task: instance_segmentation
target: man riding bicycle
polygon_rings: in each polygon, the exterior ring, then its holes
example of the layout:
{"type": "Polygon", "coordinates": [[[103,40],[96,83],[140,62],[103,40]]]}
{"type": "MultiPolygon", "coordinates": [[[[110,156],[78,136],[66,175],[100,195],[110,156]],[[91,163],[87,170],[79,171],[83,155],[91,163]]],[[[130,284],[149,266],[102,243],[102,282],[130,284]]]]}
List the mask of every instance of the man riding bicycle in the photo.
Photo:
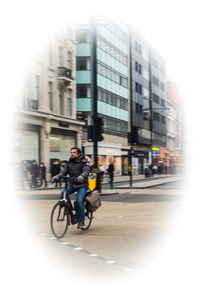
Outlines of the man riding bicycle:
{"type": "MultiPolygon", "coordinates": [[[[59,180],[60,179],[68,174],[69,174],[69,183],[67,186],[67,194],[71,194],[77,191],[76,203],[77,205],[77,214],[78,224],[77,228],[83,229],[85,227],[84,220],[85,222],[84,202],[84,198],[86,194],[88,187],[88,178],[90,170],[90,166],[88,162],[85,158],[85,157],[81,155],[81,151],[80,148],[76,147],[72,147],[71,150],[71,156],[69,160],[66,164],[62,172],[61,172],[52,178],[52,183],[59,180]],[[76,178],[76,181],[73,179],[76,178]]],[[[62,199],[65,189],[66,188],[64,188],[61,193],[61,197],[62,199]]]]}

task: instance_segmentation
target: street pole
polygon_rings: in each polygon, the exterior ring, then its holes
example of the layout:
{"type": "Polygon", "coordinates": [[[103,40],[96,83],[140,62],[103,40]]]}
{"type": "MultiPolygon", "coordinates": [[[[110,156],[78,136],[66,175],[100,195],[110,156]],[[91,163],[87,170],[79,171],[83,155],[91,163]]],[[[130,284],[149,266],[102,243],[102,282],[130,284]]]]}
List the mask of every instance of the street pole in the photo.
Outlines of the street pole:
{"type": "Polygon", "coordinates": [[[96,48],[97,44],[96,37],[96,28],[97,26],[95,22],[93,22],[91,28],[91,38],[92,36],[91,43],[91,67],[92,65],[91,72],[92,70],[91,75],[92,94],[91,92],[92,98],[92,117],[93,123],[92,121],[93,129],[93,149],[94,165],[94,169],[92,169],[96,172],[97,176],[97,187],[100,193],[101,191],[101,182],[100,171],[98,168],[98,151],[97,130],[97,119],[98,115],[97,108],[97,61],[97,53],[96,48]]]}
{"type": "MultiPolygon", "coordinates": [[[[133,117],[132,98],[132,47],[131,30],[129,30],[129,77],[130,79],[129,84],[129,102],[130,100],[129,107],[129,113],[130,115],[129,120],[130,126],[129,124],[129,129],[131,133],[132,136],[133,132],[133,126],[132,121],[133,123],[133,117]]],[[[129,160],[129,165],[130,183],[130,187],[132,187],[132,155],[133,145],[131,142],[129,153],[129,157],[128,162],[129,160]]]]}
{"type": "Polygon", "coordinates": [[[151,155],[151,164],[153,161],[152,149],[153,145],[153,120],[152,103],[152,79],[151,62],[151,47],[149,50],[149,97],[150,95],[149,99],[149,103],[150,117],[150,127],[149,125],[150,129],[150,143],[151,151],[150,149],[151,155]]]}
{"type": "Polygon", "coordinates": [[[91,96],[92,94],[92,117],[94,129],[93,130],[93,147],[94,165],[96,169],[98,166],[98,147],[97,134],[96,130],[95,121],[97,117],[97,67],[96,48],[96,25],[97,24],[93,23],[91,29],[92,33],[91,46],[91,72],[92,77],[91,79],[92,91],[91,96]]]}

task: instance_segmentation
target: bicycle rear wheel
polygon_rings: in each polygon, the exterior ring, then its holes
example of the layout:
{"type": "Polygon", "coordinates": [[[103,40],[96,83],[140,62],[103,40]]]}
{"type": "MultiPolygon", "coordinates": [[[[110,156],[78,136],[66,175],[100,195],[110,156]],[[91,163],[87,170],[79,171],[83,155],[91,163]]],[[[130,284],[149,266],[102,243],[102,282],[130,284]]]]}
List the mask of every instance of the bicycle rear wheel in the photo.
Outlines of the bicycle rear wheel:
{"type": "Polygon", "coordinates": [[[57,202],[54,206],[51,213],[50,221],[52,233],[53,233],[55,237],[59,239],[63,237],[66,233],[68,228],[69,223],[69,213],[66,207],[57,202]]]}
{"type": "Polygon", "coordinates": [[[88,230],[92,222],[93,216],[93,212],[88,212],[86,209],[85,214],[85,228],[81,229],[84,230],[88,230]]]}

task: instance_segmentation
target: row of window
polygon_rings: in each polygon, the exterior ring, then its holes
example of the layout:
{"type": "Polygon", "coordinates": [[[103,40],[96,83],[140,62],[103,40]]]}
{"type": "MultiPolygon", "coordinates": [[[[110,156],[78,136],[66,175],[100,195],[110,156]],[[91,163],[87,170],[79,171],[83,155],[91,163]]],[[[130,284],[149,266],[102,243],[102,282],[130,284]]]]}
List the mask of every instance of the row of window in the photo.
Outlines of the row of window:
{"type": "Polygon", "coordinates": [[[103,120],[104,126],[104,130],[105,130],[117,133],[126,134],[127,134],[128,130],[128,124],[129,123],[118,120],[108,118],[104,117],[103,120]]]}
{"type": "Polygon", "coordinates": [[[90,43],[90,31],[88,30],[84,30],[80,29],[82,30],[77,30],[76,34],[76,38],[77,42],[82,43],[90,43]]]}
{"type": "MultiPolygon", "coordinates": [[[[58,88],[58,114],[60,115],[64,115],[68,117],[72,117],[72,90],[68,88],[66,92],[65,93],[61,87],[59,90],[58,88]],[[66,105],[63,103],[66,102],[66,105]]],[[[38,76],[35,76],[35,85],[31,91],[27,90],[27,84],[26,82],[26,87],[24,91],[24,98],[28,100],[32,100],[28,102],[34,103],[34,105],[30,106],[31,105],[28,106],[25,104],[27,101],[24,101],[25,107],[25,108],[38,109],[38,103],[40,100],[40,76],[36,75],[38,76]]],[[[50,111],[53,111],[53,100],[54,89],[53,82],[48,81],[48,97],[47,95],[48,103],[48,107],[50,111]]]]}
{"type": "Polygon", "coordinates": [[[98,88],[98,100],[99,100],[114,106],[117,107],[118,107],[124,110],[128,110],[128,100],[110,92],[102,89],[98,88]]]}
{"type": "Polygon", "coordinates": [[[154,111],[153,112],[153,120],[156,121],[160,122],[161,120],[161,123],[166,124],[166,117],[162,115],[161,115],[158,113],[154,111]]]}
{"type": "Polygon", "coordinates": [[[108,23],[110,24],[105,24],[105,26],[108,30],[122,41],[125,43],[127,43],[128,37],[127,33],[125,31],[121,30],[121,28],[117,26],[112,23],[108,23]]]}
{"type": "MultiPolygon", "coordinates": [[[[98,100],[104,102],[113,106],[118,107],[124,110],[128,110],[128,100],[110,92],[100,88],[99,87],[97,91],[98,93],[98,100]]],[[[77,88],[77,98],[90,98],[91,96],[91,89],[90,85],[78,85],[77,88]]]]}
{"type": "Polygon", "coordinates": [[[153,84],[157,86],[158,87],[160,87],[164,92],[165,90],[165,84],[161,81],[154,75],[153,76],[153,84]]]}
{"type": "Polygon", "coordinates": [[[98,62],[97,65],[97,72],[101,75],[109,79],[126,88],[128,87],[128,79],[116,71],[107,66],[103,65],[102,63],[98,62]]]}
{"type": "MultiPolygon", "coordinates": [[[[72,68],[72,52],[68,50],[66,50],[64,46],[59,46],[58,49],[58,66],[60,67],[64,66],[69,69],[71,70],[72,68]]],[[[52,46],[50,45],[48,49],[49,66],[54,64],[54,56],[52,46]]]]}
{"type": "Polygon", "coordinates": [[[143,106],[141,104],[135,103],[136,110],[136,114],[137,113],[141,115],[143,115],[143,106]]]}
{"type": "Polygon", "coordinates": [[[100,36],[98,36],[97,39],[97,46],[105,52],[107,53],[119,61],[123,64],[127,66],[128,62],[128,56],[126,55],[118,49],[113,45],[107,41],[105,40],[100,36]]]}
{"type": "Polygon", "coordinates": [[[76,69],[79,70],[90,70],[91,66],[90,68],[90,57],[77,57],[76,64],[76,69]]]}
{"type": "Polygon", "coordinates": [[[142,65],[140,64],[136,61],[135,62],[135,71],[136,71],[140,74],[142,74],[142,65]]]}
{"type": "Polygon", "coordinates": [[[159,62],[153,57],[152,56],[151,62],[154,67],[158,70],[161,70],[159,71],[163,74],[165,74],[165,68],[161,65],[159,65],[159,62]]]}
{"type": "Polygon", "coordinates": [[[159,97],[159,96],[154,93],[153,92],[152,97],[154,102],[161,105],[163,107],[165,107],[165,100],[164,99],[159,97]]]}
{"type": "Polygon", "coordinates": [[[143,93],[142,89],[142,85],[137,82],[135,82],[135,91],[138,93],[142,95],[143,93]]]}
{"type": "Polygon", "coordinates": [[[139,42],[135,40],[135,47],[134,47],[136,51],[140,54],[142,54],[142,46],[139,42]]]}

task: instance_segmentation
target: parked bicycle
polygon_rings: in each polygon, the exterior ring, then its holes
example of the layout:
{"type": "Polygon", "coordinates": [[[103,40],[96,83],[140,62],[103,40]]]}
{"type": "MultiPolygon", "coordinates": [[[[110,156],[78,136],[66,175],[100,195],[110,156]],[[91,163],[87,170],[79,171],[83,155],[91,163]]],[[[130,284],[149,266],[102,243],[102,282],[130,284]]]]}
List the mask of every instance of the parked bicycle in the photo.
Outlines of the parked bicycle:
{"type": "MultiPolygon", "coordinates": [[[[69,224],[70,225],[74,225],[78,223],[77,216],[77,210],[76,201],[72,204],[71,200],[68,194],[67,195],[67,190],[65,187],[65,191],[63,195],[63,198],[58,201],[54,206],[51,213],[50,221],[52,233],[53,233],[55,237],[59,239],[64,237],[67,232],[69,224]]],[[[92,191],[88,190],[84,198],[85,212],[85,227],[80,229],[84,231],[88,230],[91,225],[93,217],[93,212],[90,208],[90,206],[87,200],[86,201],[86,197],[92,193],[92,191]]],[[[76,180],[74,177],[74,182],[75,184],[76,180]]]]}

